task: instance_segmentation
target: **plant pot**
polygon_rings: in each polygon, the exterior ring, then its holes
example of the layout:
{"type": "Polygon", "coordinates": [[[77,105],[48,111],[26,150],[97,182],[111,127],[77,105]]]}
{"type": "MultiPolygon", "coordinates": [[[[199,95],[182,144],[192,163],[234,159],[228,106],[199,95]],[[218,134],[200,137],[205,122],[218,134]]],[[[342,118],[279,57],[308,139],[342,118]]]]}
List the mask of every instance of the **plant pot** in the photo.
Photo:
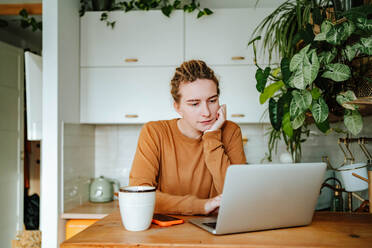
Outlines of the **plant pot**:
{"type": "Polygon", "coordinates": [[[101,11],[110,10],[114,1],[115,0],[92,0],[92,7],[94,11],[101,11]]]}
{"type": "Polygon", "coordinates": [[[353,164],[342,166],[342,167],[338,169],[340,171],[342,179],[344,183],[345,189],[346,191],[351,192],[362,191],[368,189],[368,183],[352,175],[352,173],[354,173],[362,177],[367,178],[368,178],[367,173],[367,164],[365,163],[356,163],[358,164],[353,164]]]}

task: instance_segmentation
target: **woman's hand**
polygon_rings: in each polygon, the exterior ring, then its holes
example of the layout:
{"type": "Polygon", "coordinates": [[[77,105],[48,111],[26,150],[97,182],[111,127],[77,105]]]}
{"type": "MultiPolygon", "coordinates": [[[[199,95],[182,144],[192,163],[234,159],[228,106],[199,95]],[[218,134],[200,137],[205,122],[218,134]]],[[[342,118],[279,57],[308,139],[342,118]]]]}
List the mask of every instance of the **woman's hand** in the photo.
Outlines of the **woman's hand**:
{"type": "Polygon", "coordinates": [[[206,215],[207,214],[211,213],[212,212],[217,209],[220,205],[222,197],[222,194],[221,194],[217,196],[208,200],[205,204],[204,207],[206,215]]]}
{"type": "Polygon", "coordinates": [[[217,113],[217,118],[216,120],[211,127],[211,128],[203,132],[205,133],[211,131],[215,131],[221,128],[224,123],[226,120],[226,104],[223,104],[219,109],[217,113]]]}

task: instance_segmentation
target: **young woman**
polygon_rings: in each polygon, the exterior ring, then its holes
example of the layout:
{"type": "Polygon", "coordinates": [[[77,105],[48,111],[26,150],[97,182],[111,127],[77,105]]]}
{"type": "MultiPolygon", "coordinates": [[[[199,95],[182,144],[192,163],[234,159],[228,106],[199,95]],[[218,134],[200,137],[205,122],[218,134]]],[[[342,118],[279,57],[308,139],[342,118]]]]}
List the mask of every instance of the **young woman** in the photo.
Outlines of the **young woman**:
{"type": "Polygon", "coordinates": [[[171,91],[174,101],[174,108],[182,118],[150,122],[144,125],[139,136],[138,144],[130,175],[130,185],[149,185],[157,187],[155,212],[161,213],[182,214],[186,215],[211,213],[219,207],[226,170],[230,164],[245,164],[246,160],[243,148],[241,131],[238,125],[226,119],[226,105],[219,106],[219,83],[213,72],[203,61],[191,60],[184,63],[177,68],[171,82],[171,91]]]}

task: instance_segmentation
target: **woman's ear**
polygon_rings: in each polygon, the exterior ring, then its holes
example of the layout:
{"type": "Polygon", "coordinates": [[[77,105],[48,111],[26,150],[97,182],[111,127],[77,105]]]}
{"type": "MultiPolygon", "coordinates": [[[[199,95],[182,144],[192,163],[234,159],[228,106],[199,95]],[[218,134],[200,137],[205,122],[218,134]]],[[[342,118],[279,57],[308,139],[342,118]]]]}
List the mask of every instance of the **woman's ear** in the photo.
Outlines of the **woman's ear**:
{"type": "Polygon", "coordinates": [[[174,101],[173,104],[173,106],[176,112],[182,117],[183,117],[182,112],[181,113],[180,108],[179,103],[178,103],[174,101]]]}

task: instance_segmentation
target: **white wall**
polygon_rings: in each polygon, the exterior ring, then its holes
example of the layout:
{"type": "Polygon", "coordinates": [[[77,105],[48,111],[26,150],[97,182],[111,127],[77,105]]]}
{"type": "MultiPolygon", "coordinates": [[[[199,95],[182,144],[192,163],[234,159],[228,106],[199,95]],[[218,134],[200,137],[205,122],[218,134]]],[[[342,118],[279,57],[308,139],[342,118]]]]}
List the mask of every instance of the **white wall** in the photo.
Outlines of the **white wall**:
{"type": "Polygon", "coordinates": [[[64,239],[63,235],[64,223],[60,218],[63,209],[62,204],[63,195],[62,184],[62,158],[61,154],[62,128],[62,122],[66,121],[74,123],[78,122],[79,118],[79,105],[78,90],[79,74],[78,70],[79,56],[78,43],[79,45],[79,1],[73,0],[66,0],[62,1],[54,0],[43,1],[43,112],[43,122],[42,120],[43,131],[41,147],[41,207],[40,228],[42,232],[42,248],[54,248],[59,247],[59,243],[64,239]]]}

